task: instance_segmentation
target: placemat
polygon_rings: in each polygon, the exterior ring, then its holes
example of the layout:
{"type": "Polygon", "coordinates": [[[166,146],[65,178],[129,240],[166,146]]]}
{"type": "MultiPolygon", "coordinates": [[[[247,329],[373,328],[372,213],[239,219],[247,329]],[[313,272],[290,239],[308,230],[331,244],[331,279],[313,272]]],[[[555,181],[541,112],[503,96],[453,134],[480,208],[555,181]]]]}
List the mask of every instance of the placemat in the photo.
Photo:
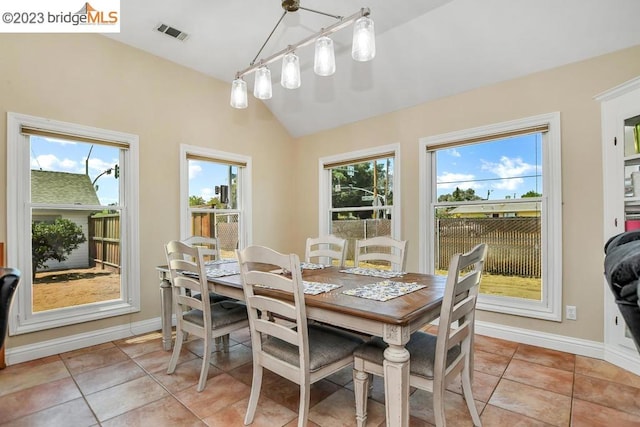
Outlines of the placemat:
{"type": "Polygon", "coordinates": [[[406,272],[400,272],[387,270],[383,270],[368,268],[354,267],[349,269],[340,270],[340,272],[351,274],[363,275],[367,276],[378,277],[387,279],[392,278],[402,277],[406,272]]]}
{"type": "Polygon", "coordinates": [[[384,281],[361,286],[357,288],[346,290],[342,292],[343,294],[381,301],[387,301],[392,299],[416,291],[427,286],[414,282],[406,283],[386,280],[384,281]]]}
{"type": "Polygon", "coordinates": [[[207,261],[206,260],[205,265],[218,265],[228,263],[238,262],[237,261],[236,259],[232,259],[226,258],[227,259],[222,259],[207,261]]]}
{"type": "Polygon", "coordinates": [[[311,270],[320,269],[324,269],[325,267],[325,265],[307,262],[301,262],[300,265],[303,270],[306,269],[311,270]]]}
{"type": "Polygon", "coordinates": [[[315,295],[322,293],[329,292],[337,288],[341,287],[341,285],[325,283],[315,282],[303,281],[304,289],[304,294],[315,295]]]}
{"type": "MultiPolygon", "coordinates": [[[[217,278],[233,275],[239,274],[239,272],[231,270],[222,269],[216,268],[212,266],[205,266],[206,273],[207,279],[211,280],[217,278]]],[[[182,274],[193,277],[197,278],[199,275],[195,273],[189,272],[183,272],[182,274]]]]}

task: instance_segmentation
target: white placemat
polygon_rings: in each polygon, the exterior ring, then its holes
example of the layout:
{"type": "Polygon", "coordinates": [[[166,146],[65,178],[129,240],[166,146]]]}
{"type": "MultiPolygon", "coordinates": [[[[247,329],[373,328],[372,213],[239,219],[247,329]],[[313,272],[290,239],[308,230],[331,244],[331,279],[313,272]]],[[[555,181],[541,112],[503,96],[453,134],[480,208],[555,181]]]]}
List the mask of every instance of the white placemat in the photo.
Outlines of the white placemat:
{"type": "Polygon", "coordinates": [[[206,261],[205,264],[206,266],[213,265],[217,265],[236,262],[238,261],[235,259],[230,259],[226,258],[228,259],[221,259],[209,261],[206,261]]]}
{"type": "Polygon", "coordinates": [[[324,269],[325,267],[325,265],[307,262],[301,262],[300,265],[303,270],[306,269],[311,270],[320,269],[324,269]]]}
{"type": "Polygon", "coordinates": [[[354,267],[349,269],[340,270],[340,272],[351,274],[363,275],[368,276],[384,278],[386,279],[402,277],[406,272],[400,272],[387,270],[383,270],[368,268],[354,267]]]}
{"type": "Polygon", "coordinates": [[[416,291],[427,286],[414,282],[406,283],[386,280],[384,281],[361,286],[357,288],[346,290],[342,292],[343,294],[381,301],[387,301],[392,299],[416,291]]]}
{"type": "Polygon", "coordinates": [[[337,288],[341,287],[341,285],[325,283],[315,282],[303,281],[304,289],[304,294],[315,295],[322,293],[329,292],[337,288]]]}

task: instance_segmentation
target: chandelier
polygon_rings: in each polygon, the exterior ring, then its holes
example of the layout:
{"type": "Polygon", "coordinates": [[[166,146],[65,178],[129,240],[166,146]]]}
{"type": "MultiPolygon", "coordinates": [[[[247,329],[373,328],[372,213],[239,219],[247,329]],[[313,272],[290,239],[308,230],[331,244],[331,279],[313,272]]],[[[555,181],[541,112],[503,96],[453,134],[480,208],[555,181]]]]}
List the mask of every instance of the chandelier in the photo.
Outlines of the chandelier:
{"type": "Polygon", "coordinates": [[[295,50],[313,43],[315,44],[314,73],[320,76],[329,76],[335,73],[336,68],[333,42],[330,35],[354,23],[353,30],[352,59],[363,62],[372,60],[375,56],[375,45],[374,24],[370,17],[370,11],[367,7],[347,17],[338,16],[300,6],[299,0],[283,0],[281,4],[284,12],[248,67],[236,73],[235,78],[232,83],[230,105],[235,108],[242,109],[248,107],[247,85],[243,77],[254,72],[254,96],[258,99],[266,100],[272,98],[272,89],[271,72],[268,65],[282,58],[282,66],[280,84],[287,89],[295,89],[301,86],[299,59],[295,50]],[[287,13],[295,12],[299,9],[335,18],[337,22],[268,57],[256,61],[287,13]]]}

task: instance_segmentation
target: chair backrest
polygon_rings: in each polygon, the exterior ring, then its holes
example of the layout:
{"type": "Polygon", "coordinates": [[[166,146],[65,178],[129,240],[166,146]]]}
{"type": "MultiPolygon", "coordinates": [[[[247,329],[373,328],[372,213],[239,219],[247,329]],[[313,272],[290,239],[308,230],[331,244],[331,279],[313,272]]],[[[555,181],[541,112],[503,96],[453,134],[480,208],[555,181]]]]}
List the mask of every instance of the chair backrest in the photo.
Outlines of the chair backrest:
{"type": "Polygon", "coordinates": [[[406,249],[407,241],[394,239],[388,236],[379,236],[361,240],[356,240],[355,249],[355,266],[358,267],[361,262],[369,261],[378,262],[382,262],[390,265],[392,271],[404,271],[406,260],[406,249]]]}
{"type": "Polygon", "coordinates": [[[193,323],[183,317],[183,315],[193,309],[202,310],[204,321],[203,325],[211,325],[211,314],[208,287],[203,257],[203,248],[186,244],[180,241],[171,241],[165,246],[167,262],[172,282],[173,301],[177,327],[183,330],[203,337],[208,331],[204,326],[193,323]],[[200,300],[191,296],[191,295],[201,294],[200,300]]]}
{"type": "Polygon", "coordinates": [[[261,364],[290,379],[297,378],[302,374],[308,375],[309,357],[309,349],[306,310],[299,258],[296,254],[283,254],[262,246],[250,246],[241,251],[237,251],[249,320],[254,358],[259,355],[261,364]],[[265,352],[262,344],[264,339],[270,337],[276,338],[298,347],[299,362],[297,366],[289,364],[276,355],[265,352]],[[265,287],[288,293],[283,296],[265,294],[265,287]],[[288,319],[286,323],[271,320],[275,319],[288,319]]]}
{"type": "Polygon", "coordinates": [[[21,274],[19,270],[11,268],[0,268],[0,348],[4,347],[3,346],[7,331],[9,315],[12,300],[20,280],[21,274]]]}
{"type": "Polygon", "coordinates": [[[307,238],[306,242],[305,261],[308,262],[315,262],[326,265],[333,265],[333,260],[337,260],[341,268],[343,266],[346,254],[346,239],[339,238],[333,235],[328,235],[315,238],[307,238]]]}
{"type": "Polygon", "coordinates": [[[220,259],[219,246],[219,239],[215,237],[195,236],[191,236],[181,241],[184,243],[194,246],[202,247],[203,249],[202,253],[205,261],[216,260],[220,259]]]}
{"type": "Polygon", "coordinates": [[[466,253],[453,255],[450,261],[445,291],[438,326],[438,334],[434,365],[434,394],[439,387],[443,393],[446,386],[462,369],[466,363],[472,366],[475,310],[484,263],[487,251],[487,245],[482,242],[466,253]],[[460,353],[456,359],[447,366],[447,355],[450,349],[460,345],[460,353]]]}

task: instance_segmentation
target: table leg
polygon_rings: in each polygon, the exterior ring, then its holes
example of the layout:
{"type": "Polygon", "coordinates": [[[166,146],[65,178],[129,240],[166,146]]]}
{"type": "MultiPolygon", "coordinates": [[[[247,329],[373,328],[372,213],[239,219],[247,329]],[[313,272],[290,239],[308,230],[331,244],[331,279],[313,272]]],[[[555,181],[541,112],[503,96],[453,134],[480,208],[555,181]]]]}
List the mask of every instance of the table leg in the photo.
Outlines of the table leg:
{"type": "Polygon", "coordinates": [[[161,276],[160,290],[161,298],[161,317],[162,341],[163,349],[169,351],[172,347],[172,291],[171,282],[163,276],[161,276]]]}
{"type": "Polygon", "coordinates": [[[383,363],[386,406],[386,425],[390,427],[407,427],[409,424],[409,360],[410,354],[403,345],[390,344],[383,354],[385,359],[383,363]]]}

